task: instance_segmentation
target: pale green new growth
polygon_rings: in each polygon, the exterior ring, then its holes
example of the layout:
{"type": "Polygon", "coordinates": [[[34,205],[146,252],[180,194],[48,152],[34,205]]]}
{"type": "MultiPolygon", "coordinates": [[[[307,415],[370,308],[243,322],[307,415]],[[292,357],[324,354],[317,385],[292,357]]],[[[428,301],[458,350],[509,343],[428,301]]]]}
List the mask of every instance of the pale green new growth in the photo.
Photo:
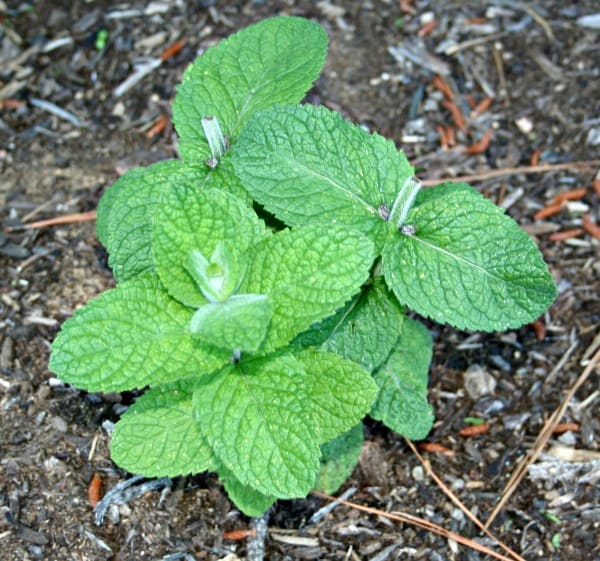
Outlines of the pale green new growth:
{"type": "Polygon", "coordinates": [[[231,296],[227,300],[219,302],[210,302],[198,308],[192,317],[190,328],[192,334],[208,344],[230,350],[248,351],[252,352],[257,351],[260,345],[266,336],[273,313],[266,295],[252,294],[241,294],[231,296]]]}
{"type": "Polygon", "coordinates": [[[407,317],[404,306],[437,321],[468,329],[504,330],[532,321],[550,305],[557,291],[534,243],[506,214],[466,184],[449,184],[422,190],[411,165],[391,140],[369,133],[326,108],[297,104],[311,87],[325,60],[327,36],[318,24],[296,17],[275,17],[249,27],[210,48],[185,71],[173,108],[182,160],[170,160],[127,172],[104,194],[98,208],[97,230],[119,286],[92,300],[67,321],[53,343],[50,367],[62,380],[90,391],[146,390],[116,424],[111,443],[111,456],[122,468],[148,477],[171,476],[215,469],[232,501],[246,514],[257,517],[278,499],[303,497],[314,487],[334,493],[356,465],[363,439],[362,418],[368,414],[409,439],[425,438],[433,425],[433,412],[427,401],[427,378],[433,344],[425,325],[407,317]]]}
{"type": "Polygon", "coordinates": [[[214,189],[206,189],[199,192],[188,187],[174,186],[163,194],[160,205],[153,210],[152,253],[155,267],[162,282],[172,296],[188,306],[197,307],[205,303],[206,299],[189,269],[189,257],[195,250],[206,256],[212,256],[211,260],[220,258],[218,254],[212,255],[218,247],[227,247],[232,254],[227,259],[230,266],[229,277],[225,290],[228,291],[239,285],[244,270],[242,254],[253,244],[267,235],[264,224],[247,205],[226,192],[214,189]]]}

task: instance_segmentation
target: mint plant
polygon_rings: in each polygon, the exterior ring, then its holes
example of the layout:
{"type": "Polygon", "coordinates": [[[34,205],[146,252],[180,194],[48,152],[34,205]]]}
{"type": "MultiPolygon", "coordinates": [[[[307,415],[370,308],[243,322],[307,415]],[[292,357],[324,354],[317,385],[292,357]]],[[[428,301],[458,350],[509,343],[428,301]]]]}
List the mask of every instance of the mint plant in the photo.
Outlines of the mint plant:
{"type": "Polygon", "coordinates": [[[260,515],[278,498],[304,497],[313,487],[335,492],[355,466],[363,439],[362,420],[367,414],[411,440],[426,437],[434,417],[425,395],[433,342],[425,326],[407,311],[464,329],[491,331],[511,329],[536,319],[553,301],[556,289],[536,246],[511,218],[467,184],[447,183],[424,191],[405,155],[388,139],[369,133],[326,108],[298,104],[322,70],[328,38],[319,25],[297,17],[275,17],[250,26],[209,49],[186,70],[172,109],[182,157],[127,172],[103,195],[98,208],[97,235],[108,250],[117,286],[86,304],[67,321],[53,343],[50,367],[64,381],[93,392],[145,390],[114,427],[110,455],[122,468],[151,478],[216,470],[233,502],[247,515],[260,515]]]}

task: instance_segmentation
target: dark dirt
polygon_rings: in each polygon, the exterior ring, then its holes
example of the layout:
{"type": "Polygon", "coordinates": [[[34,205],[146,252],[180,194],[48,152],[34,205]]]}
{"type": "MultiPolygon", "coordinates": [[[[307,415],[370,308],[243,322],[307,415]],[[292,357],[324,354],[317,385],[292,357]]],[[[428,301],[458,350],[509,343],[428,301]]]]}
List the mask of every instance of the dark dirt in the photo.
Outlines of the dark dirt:
{"type": "MultiPolygon", "coordinates": [[[[316,3],[299,1],[211,2],[80,2],[0,2],[0,217],[3,228],[0,232],[0,540],[3,560],[94,560],[157,559],[180,552],[195,560],[245,557],[246,542],[223,539],[226,531],[248,528],[249,520],[235,510],[212,474],[175,481],[169,493],[152,492],[119,507],[120,520],[95,526],[86,491],[93,474],[100,473],[106,490],[129,476],[111,464],[103,421],[116,419],[132,396],[90,396],[59,383],[47,369],[49,346],[61,323],[86,301],[113,284],[91,222],[31,230],[5,230],[24,222],[94,209],[103,190],[127,169],[176,154],[172,128],[148,139],[147,130],[169,109],[180,74],[200,50],[253,21],[280,13],[302,15],[322,22],[331,40],[326,68],[309,98],[342,112],[346,117],[394,139],[427,178],[455,176],[527,164],[538,149],[541,163],[574,162],[599,158],[600,120],[599,31],[577,25],[577,17],[599,11],[597,2],[412,2],[413,12],[405,13],[398,1],[316,3]],[[443,70],[466,110],[468,94],[477,102],[491,94],[495,102],[480,116],[467,118],[467,127],[456,135],[459,146],[472,144],[493,128],[491,144],[479,155],[468,155],[458,148],[442,149],[435,125],[455,125],[427,69],[387,50],[419,40],[443,70]],[[159,57],[166,47],[182,37],[187,41],[182,50],[117,99],[112,93],[132,72],[138,57],[159,57]],[[81,128],[38,107],[35,98],[54,103],[87,125],[81,128]],[[100,30],[108,30],[107,47],[101,52],[93,45],[100,30]],[[430,14],[438,26],[418,40],[430,14]],[[50,41],[65,38],[64,45],[44,53],[50,41]],[[141,15],[116,18],[127,9],[137,9],[141,15]],[[454,43],[462,46],[455,54],[443,52],[454,43]]],[[[531,325],[506,334],[471,334],[431,324],[436,344],[429,395],[438,419],[428,440],[446,446],[453,455],[426,453],[428,462],[472,512],[484,521],[501,495],[505,483],[599,345],[600,241],[585,231],[562,243],[549,239],[550,233],[580,227],[585,213],[598,223],[599,195],[591,186],[597,168],[572,168],[565,171],[508,175],[475,183],[485,195],[509,207],[508,211],[537,241],[559,286],[560,296],[542,320],[546,332],[540,339],[531,325]],[[587,188],[586,194],[554,216],[536,222],[532,216],[557,193],[572,188],[587,188]],[[457,434],[466,416],[483,418],[491,425],[488,434],[469,438],[457,434]],[[466,374],[486,383],[479,393],[464,381],[466,374]]],[[[577,392],[561,421],[577,423],[579,429],[555,436],[498,517],[492,530],[524,559],[587,560],[600,559],[600,433],[598,376],[596,371],[577,392]],[[557,442],[576,460],[556,458],[557,442]]],[[[269,521],[266,559],[490,559],[430,533],[341,506],[316,524],[306,522],[324,501],[313,498],[278,503],[269,521]]],[[[432,482],[402,439],[372,422],[360,464],[348,484],[358,488],[351,500],[390,512],[407,511],[491,546],[432,482]]]]}

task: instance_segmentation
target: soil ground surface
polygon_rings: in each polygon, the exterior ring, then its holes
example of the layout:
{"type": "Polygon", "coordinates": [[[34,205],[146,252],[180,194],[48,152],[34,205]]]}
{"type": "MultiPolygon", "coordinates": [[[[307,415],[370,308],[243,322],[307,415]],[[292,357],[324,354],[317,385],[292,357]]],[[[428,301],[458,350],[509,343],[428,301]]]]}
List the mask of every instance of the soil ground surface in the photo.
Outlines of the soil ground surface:
{"type": "MultiPolygon", "coordinates": [[[[478,334],[428,323],[436,343],[429,390],[437,421],[427,441],[444,446],[445,453],[423,451],[429,465],[475,515],[485,521],[501,496],[505,484],[599,346],[600,303],[599,208],[598,168],[574,164],[600,157],[599,4],[593,0],[573,2],[492,0],[486,1],[271,1],[29,2],[0,0],[0,537],[2,560],[234,560],[247,555],[247,539],[230,540],[228,531],[249,529],[250,521],[236,510],[213,475],[203,474],[174,481],[164,490],[151,491],[117,508],[98,526],[88,500],[88,484],[99,473],[105,491],[131,476],[111,464],[105,420],[115,421],[132,399],[127,395],[90,395],[61,384],[47,368],[50,342],[73,311],[114,283],[92,221],[32,229],[20,228],[26,222],[94,210],[104,189],[127,169],[177,155],[173,128],[152,128],[169,110],[182,72],[199,52],[245,25],[276,14],[301,15],[321,22],[330,37],[330,51],[324,71],[307,100],[339,111],[347,118],[393,139],[427,179],[485,173],[526,165],[571,163],[562,170],[494,175],[472,183],[514,217],[538,243],[560,290],[557,300],[539,322],[508,333],[478,334]],[[114,91],[134,73],[136,64],[159,57],[180,39],[186,43],[144,78],[117,97],[114,91]],[[584,188],[549,217],[536,216],[558,193],[584,188]],[[486,420],[490,430],[479,436],[460,436],[466,416],[486,420]],[[441,74],[465,122],[433,82],[441,74]],[[490,145],[476,144],[491,130],[490,145]]],[[[600,398],[597,369],[576,391],[562,417],[563,431],[554,435],[495,520],[491,530],[525,560],[600,560],[600,398]]],[[[266,559],[393,560],[492,559],[438,535],[342,505],[314,524],[309,517],[326,502],[313,495],[304,500],[278,502],[270,516],[265,547],[266,559]]],[[[436,485],[402,438],[370,422],[359,465],[345,487],[356,487],[352,501],[388,512],[402,511],[422,517],[497,550],[436,485]]]]}

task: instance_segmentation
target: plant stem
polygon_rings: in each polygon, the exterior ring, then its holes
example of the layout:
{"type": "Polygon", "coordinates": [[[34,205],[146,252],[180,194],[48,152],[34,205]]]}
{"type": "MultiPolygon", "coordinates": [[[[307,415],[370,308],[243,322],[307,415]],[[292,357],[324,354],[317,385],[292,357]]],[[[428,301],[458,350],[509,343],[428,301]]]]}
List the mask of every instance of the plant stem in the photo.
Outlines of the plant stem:
{"type": "Polygon", "coordinates": [[[410,177],[404,182],[397,195],[390,213],[390,219],[396,226],[399,230],[403,226],[409,211],[412,206],[417,195],[422,185],[421,181],[413,177],[410,177]]]}
{"type": "Polygon", "coordinates": [[[216,167],[227,148],[227,144],[221,129],[217,118],[213,116],[202,117],[202,127],[210,148],[211,158],[206,162],[209,167],[216,167]]]}
{"type": "Polygon", "coordinates": [[[251,522],[251,526],[256,531],[255,535],[248,540],[247,551],[247,561],[263,561],[265,553],[265,541],[268,528],[268,521],[270,514],[270,509],[258,517],[252,518],[251,522]]]}

